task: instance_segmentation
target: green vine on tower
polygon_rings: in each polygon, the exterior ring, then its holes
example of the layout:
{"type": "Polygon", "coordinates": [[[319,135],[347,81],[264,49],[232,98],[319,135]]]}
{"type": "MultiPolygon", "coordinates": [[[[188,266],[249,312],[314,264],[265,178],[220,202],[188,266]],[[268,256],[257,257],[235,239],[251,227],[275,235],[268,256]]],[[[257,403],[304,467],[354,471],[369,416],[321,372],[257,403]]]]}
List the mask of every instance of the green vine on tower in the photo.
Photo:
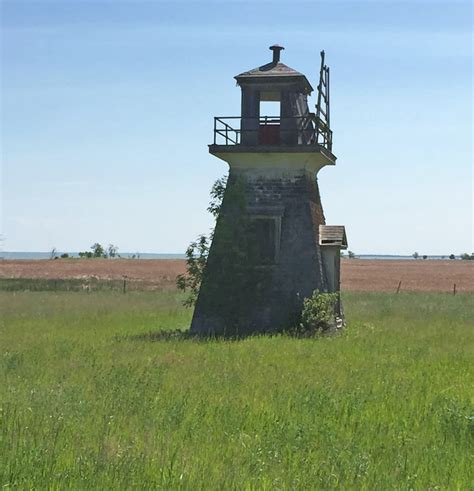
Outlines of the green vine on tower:
{"type": "MultiPolygon", "coordinates": [[[[190,295],[182,302],[186,306],[191,307],[195,304],[203,277],[206,264],[213,235],[213,230],[209,235],[201,234],[195,241],[191,242],[186,251],[186,273],[177,276],[177,288],[184,292],[188,291],[190,295]]],[[[210,192],[210,201],[207,210],[217,220],[220,212],[228,178],[227,176],[223,176],[215,181],[210,192]]]]}

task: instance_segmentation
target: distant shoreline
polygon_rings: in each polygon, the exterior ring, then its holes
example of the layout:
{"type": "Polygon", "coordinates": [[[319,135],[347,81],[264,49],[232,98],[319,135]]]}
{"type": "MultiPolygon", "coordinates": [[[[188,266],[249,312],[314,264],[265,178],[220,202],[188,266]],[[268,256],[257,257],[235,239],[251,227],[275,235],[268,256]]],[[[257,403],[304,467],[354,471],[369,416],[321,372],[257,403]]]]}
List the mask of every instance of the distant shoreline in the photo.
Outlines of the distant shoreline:
{"type": "MultiPolygon", "coordinates": [[[[125,259],[136,260],[141,259],[145,260],[150,259],[184,259],[186,258],[185,254],[165,253],[144,253],[136,252],[132,253],[127,252],[123,253],[119,253],[119,257],[115,259],[125,259]]],[[[51,260],[51,252],[19,252],[5,251],[0,254],[0,259],[9,260],[51,260]]],[[[80,258],[78,252],[67,252],[70,259],[75,259],[94,260],[94,258],[80,258]]],[[[60,256],[64,252],[59,250],[55,255],[60,256]]]]}
{"type": "MultiPolygon", "coordinates": [[[[171,253],[154,253],[126,252],[120,254],[120,259],[140,260],[175,259],[186,259],[185,254],[171,253]]],[[[27,252],[5,251],[0,253],[0,260],[51,260],[51,252],[27,252]]],[[[369,260],[415,260],[412,255],[406,255],[360,254],[356,254],[356,259],[369,260]]],[[[427,255],[426,260],[445,260],[449,259],[449,255],[427,255]]],[[[77,252],[68,252],[69,257],[73,259],[81,259],[77,252]]],[[[424,261],[422,254],[416,261],[424,261]]],[[[456,260],[461,259],[459,254],[454,256],[456,260]]],[[[57,255],[59,256],[64,253],[58,250],[57,255]]]]}

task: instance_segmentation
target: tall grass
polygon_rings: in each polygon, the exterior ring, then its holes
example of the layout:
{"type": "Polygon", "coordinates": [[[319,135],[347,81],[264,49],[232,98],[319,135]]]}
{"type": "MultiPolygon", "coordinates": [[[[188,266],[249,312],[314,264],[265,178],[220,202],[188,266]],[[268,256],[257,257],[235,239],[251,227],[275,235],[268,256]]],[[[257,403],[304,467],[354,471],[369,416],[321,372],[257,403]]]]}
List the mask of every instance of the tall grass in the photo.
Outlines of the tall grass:
{"type": "Polygon", "coordinates": [[[341,335],[316,339],[296,339],[283,336],[250,338],[239,341],[198,341],[174,339],[153,342],[144,334],[187,327],[192,312],[181,307],[181,296],[175,292],[131,292],[133,293],[0,292],[1,396],[0,486],[21,488],[164,489],[468,489],[472,488],[473,422],[473,296],[437,294],[347,294],[343,297],[349,328],[341,335]]]}

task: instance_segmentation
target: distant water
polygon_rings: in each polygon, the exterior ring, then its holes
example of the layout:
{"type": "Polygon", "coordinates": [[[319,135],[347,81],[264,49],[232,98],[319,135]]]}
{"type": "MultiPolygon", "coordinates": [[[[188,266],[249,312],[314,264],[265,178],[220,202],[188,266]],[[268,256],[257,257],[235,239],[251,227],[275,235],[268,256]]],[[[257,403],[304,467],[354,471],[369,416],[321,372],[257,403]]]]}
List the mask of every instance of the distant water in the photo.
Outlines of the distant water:
{"type": "MultiPolygon", "coordinates": [[[[21,260],[39,260],[50,259],[51,255],[51,252],[17,252],[5,251],[0,253],[0,259],[21,260]]],[[[120,253],[120,258],[130,258],[147,260],[150,259],[185,259],[185,254],[169,253],[138,253],[140,252],[130,253],[126,252],[124,253],[120,253]]],[[[378,260],[415,260],[411,255],[396,255],[362,254],[355,257],[359,259],[378,260]]],[[[442,256],[440,255],[428,255],[427,260],[436,260],[449,259],[449,255],[442,256]]],[[[68,252],[69,256],[75,258],[79,257],[77,252],[68,252]]],[[[458,260],[461,256],[455,256],[458,260]]],[[[62,251],[56,254],[61,255],[62,251]]],[[[423,260],[421,256],[418,260],[423,260]]]]}
{"type": "MultiPolygon", "coordinates": [[[[367,259],[371,260],[375,259],[390,260],[416,260],[410,255],[378,255],[362,254],[360,255],[356,255],[356,258],[361,259],[367,259]]],[[[427,255],[427,260],[442,260],[449,259],[449,255],[427,255]]],[[[417,260],[423,260],[423,256],[421,254],[417,260]]],[[[455,258],[460,260],[460,256],[456,255],[455,258]]]]}

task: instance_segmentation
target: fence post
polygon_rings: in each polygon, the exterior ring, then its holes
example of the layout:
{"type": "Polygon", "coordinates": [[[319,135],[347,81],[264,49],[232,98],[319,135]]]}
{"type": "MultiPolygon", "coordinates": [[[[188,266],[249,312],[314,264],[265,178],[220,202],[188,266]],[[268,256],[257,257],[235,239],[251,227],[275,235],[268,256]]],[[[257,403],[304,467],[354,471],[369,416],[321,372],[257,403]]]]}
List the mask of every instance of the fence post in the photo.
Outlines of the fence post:
{"type": "Polygon", "coordinates": [[[127,293],[126,292],[126,276],[123,276],[123,294],[127,293]]]}
{"type": "Polygon", "coordinates": [[[400,290],[402,282],[401,280],[400,280],[398,285],[396,293],[398,294],[400,290]]]}
{"type": "Polygon", "coordinates": [[[456,285],[454,282],[453,291],[453,295],[456,295],[456,285]]]}

